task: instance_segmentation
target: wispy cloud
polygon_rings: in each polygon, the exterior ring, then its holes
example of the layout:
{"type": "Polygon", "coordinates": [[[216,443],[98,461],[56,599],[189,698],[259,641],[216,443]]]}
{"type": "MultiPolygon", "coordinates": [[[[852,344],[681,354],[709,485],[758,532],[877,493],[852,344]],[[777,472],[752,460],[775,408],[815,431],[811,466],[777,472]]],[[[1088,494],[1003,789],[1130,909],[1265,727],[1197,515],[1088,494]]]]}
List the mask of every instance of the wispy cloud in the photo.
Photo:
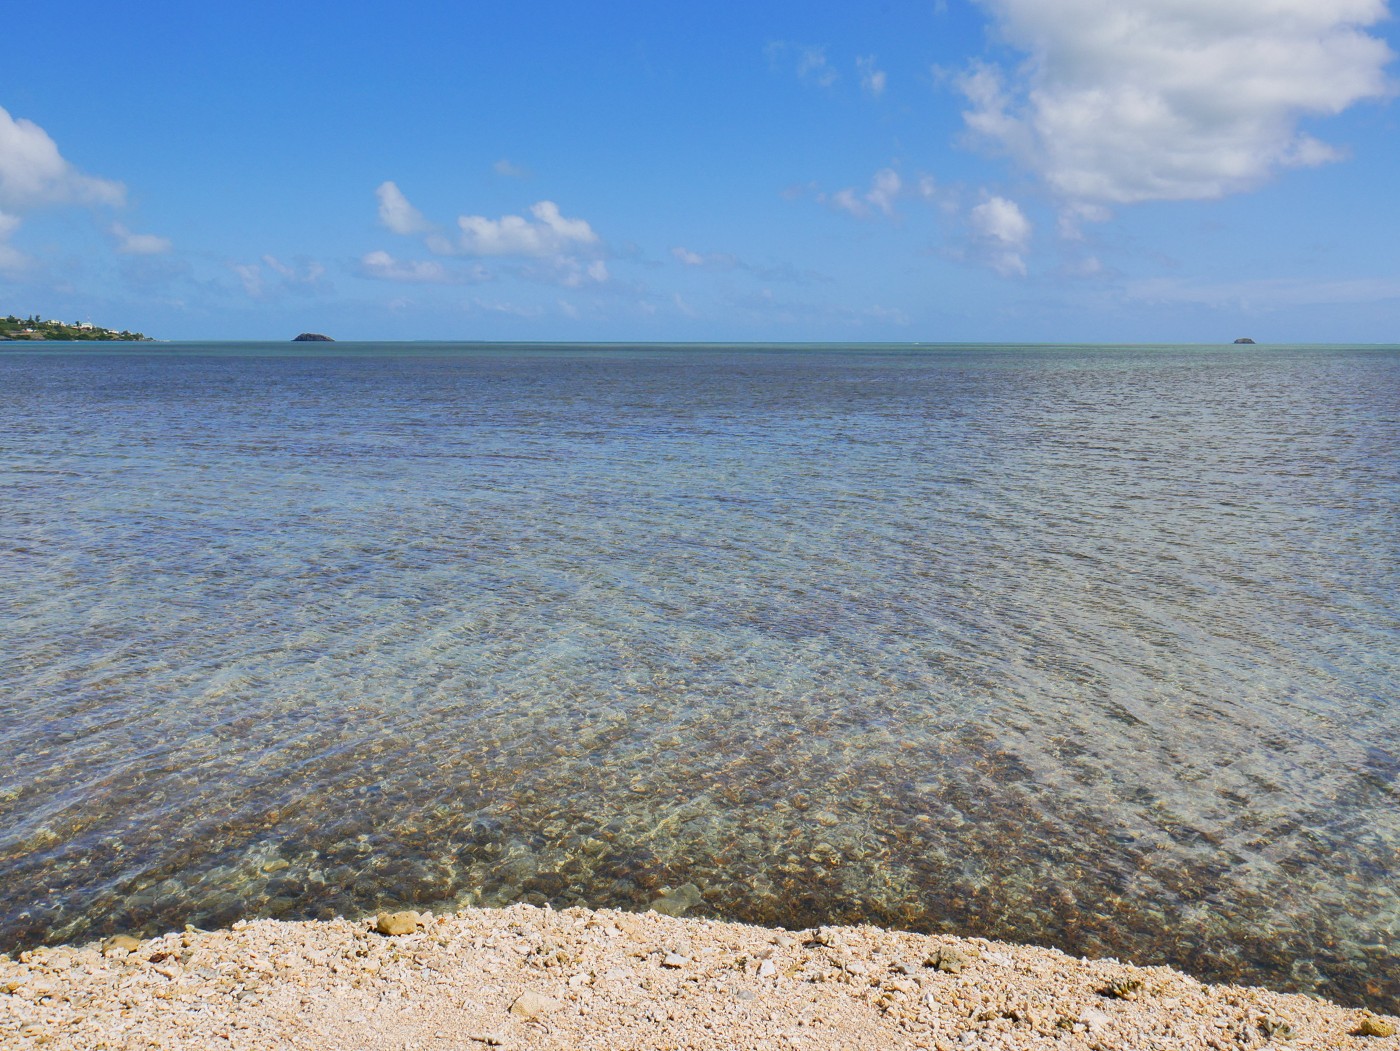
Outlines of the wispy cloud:
{"type": "Polygon", "coordinates": [[[872,97],[879,97],[884,93],[887,82],[887,75],[885,71],[878,68],[876,57],[872,55],[860,56],[856,59],[856,65],[860,80],[862,90],[872,97]]]}
{"type": "Polygon", "coordinates": [[[483,266],[475,265],[466,270],[448,266],[437,260],[398,260],[386,251],[379,250],[366,253],[360,260],[360,272],[362,276],[394,282],[425,284],[472,284],[490,281],[493,277],[483,266]]]}
{"type": "Polygon", "coordinates": [[[810,86],[828,88],[834,85],[840,78],[838,71],[832,66],[827,57],[825,45],[801,44],[788,41],[773,41],[764,48],[771,67],[776,70],[791,69],[799,81],[810,86]]]}
{"type": "Polygon", "coordinates": [[[157,255],[170,252],[174,246],[168,238],[152,234],[133,233],[122,223],[114,222],[109,229],[111,234],[116,240],[118,253],[133,255],[157,255]]]}
{"type": "Polygon", "coordinates": [[[531,174],[529,170],[512,162],[506,158],[500,158],[493,165],[493,170],[497,175],[505,178],[520,179],[530,178],[531,174]]]}
{"type": "Polygon", "coordinates": [[[229,267],[239,278],[245,292],[250,298],[259,299],[270,298],[289,293],[304,295],[327,291],[328,287],[323,280],[326,272],[323,265],[314,260],[300,259],[294,264],[289,264],[268,253],[255,263],[232,263],[229,267]]]}
{"type": "Polygon", "coordinates": [[[798,198],[810,192],[818,202],[861,219],[869,218],[878,215],[894,219],[897,215],[896,202],[903,198],[919,198],[933,201],[936,196],[936,184],[931,175],[923,174],[911,182],[906,181],[895,169],[886,167],[874,172],[867,188],[846,187],[832,192],[823,191],[812,185],[790,188],[782,194],[787,199],[798,198]]]}
{"type": "Polygon", "coordinates": [[[699,252],[681,246],[671,248],[671,255],[686,268],[691,269],[723,272],[740,271],[748,273],[763,281],[802,284],[814,284],[825,283],[831,279],[816,271],[800,269],[786,263],[769,265],[750,263],[731,253],[713,252],[699,252]]]}
{"type": "Polygon", "coordinates": [[[687,267],[726,270],[738,269],[741,265],[740,261],[736,256],[726,253],[701,253],[682,247],[678,246],[671,249],[672,256],[687,267]]]}

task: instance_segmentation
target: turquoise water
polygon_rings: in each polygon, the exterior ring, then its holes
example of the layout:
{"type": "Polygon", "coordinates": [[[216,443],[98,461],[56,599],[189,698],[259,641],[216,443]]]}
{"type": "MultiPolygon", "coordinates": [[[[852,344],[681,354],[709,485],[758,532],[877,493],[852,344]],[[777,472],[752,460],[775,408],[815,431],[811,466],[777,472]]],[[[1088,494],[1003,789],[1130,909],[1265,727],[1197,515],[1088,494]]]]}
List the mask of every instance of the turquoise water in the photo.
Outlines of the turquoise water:
{"type": "Polygon", "coordinates": [[[856,921],[1031,941],[1380,1006],[1400,1007],[1400,704],[1400,348],[1227,347],[645,347],[190,344],[0,350],[0,948],[258,916],[319,917],[391,906],[528,901],[642,908],[687,883],[695,914],[794,925],[856,921]]]}

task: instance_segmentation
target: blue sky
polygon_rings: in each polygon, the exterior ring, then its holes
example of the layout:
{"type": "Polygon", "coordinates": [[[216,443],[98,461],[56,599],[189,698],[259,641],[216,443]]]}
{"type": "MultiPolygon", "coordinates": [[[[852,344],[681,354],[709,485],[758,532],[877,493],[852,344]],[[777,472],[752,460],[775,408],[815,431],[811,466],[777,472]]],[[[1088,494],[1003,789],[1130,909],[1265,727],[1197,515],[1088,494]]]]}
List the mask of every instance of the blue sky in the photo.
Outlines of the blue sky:
{"type": "Polygon", "coordinates": [[[19,3],[9,6],[0,95],[0,310],[140,329],[159,338],[280,339],[311,329],[343,339],[1047,341],[1222,342],[1243,334],[1271,342],[1400,342],[1399,110],[1394,99],[1400,37],[1384,0],[955,0],[708,5],[536,3],[376,4],[19,3]]]}

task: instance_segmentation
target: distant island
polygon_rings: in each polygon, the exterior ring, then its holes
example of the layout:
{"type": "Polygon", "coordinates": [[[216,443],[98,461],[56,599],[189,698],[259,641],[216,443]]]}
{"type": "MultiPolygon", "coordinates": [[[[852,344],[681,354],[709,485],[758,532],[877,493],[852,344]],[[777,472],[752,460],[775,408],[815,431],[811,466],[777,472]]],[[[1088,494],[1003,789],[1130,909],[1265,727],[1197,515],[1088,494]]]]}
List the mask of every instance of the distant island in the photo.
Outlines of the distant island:
{"type": "Polygon", "coordinates": [[[71,324],[55,320],[42,320],[36,315],[25,319],[10,315],[0,319],[0,341],[149,341],[150,337],[137,332],[104,328],[85,322],[75,322],[71,324]]]}
{"type": "Polygon", "coordinates": [[[293,342],[333,342],[332,337],[317,333],[308,333],[304,332],[293,338],[293,342]]]}
{"type": "Polygon", "coordinates": [[[1252,338],[1246,337],[1242,337],[1234,340],[1234,344],[1254,344],[1255,342],[1252,338]]]}

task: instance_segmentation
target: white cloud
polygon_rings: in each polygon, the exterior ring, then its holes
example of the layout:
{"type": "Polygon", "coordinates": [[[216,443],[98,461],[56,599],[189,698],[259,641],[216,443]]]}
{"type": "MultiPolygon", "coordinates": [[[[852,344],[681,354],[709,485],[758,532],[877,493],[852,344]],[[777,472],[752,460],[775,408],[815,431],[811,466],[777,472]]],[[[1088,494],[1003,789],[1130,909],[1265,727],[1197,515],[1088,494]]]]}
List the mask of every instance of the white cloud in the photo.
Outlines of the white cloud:
{"type": "MultiPolygon", "coordinates": [[[[873,209],[890,218],[895,215],[894,203],[906,190],[903,180],[897,172],[890,168],[885,168],[876,172],[872,177],[869,189],[862,193],[853,188],[844,188],[830,194],[818,193],[816,199],[859,218],[871,216],[873,209]]],[[[933,191],[932,180],[923,175],[914,191],[921,196],[930,196],[933,191]]]]}
{"type": "Polygon", "coordinates": [[[541,258],[560,256],[572,251],[597,245],[599,238],[587,221],[562,217],[557,205],[550,201],[540,201],[529,209],[534,220],[514,215],[507,215],[495,220],[480,216],[461,216],[457,221],[461,232],[458,249],[461,253],[476,256],[519,256],[541,258]]]}
{"type": "Polygon", "coordinates": [[[991,265],[1004,276],[1025,275],[1027,271],[1024,257],[1032,232],[1032,226],[1016,202],[999,196],[992,196],[970,210],[970,222],[991,265]]]}
{"type": "Polygon", "coordinates": [[[111,225],[110,232],[117,241],[117,251],[122,254],[141,255],[154,255],[166,253],[172,250],[173,244],[169,239],[152,234],[140,234],[131,232],[125,225],[118,222],[111,225]]]}
{"type": "MultiPolygon", "coordinates": [[[[528,216],[508,215],[493,219],[478,215],[458,216],[456,238],[449,236],[429,221],[407,201],[394,182],[385,182],[377,189],[380,219],[388,229],[404,235],[421,234],[428,250],[438,256],[511,257],[543,261],[542,265],[521,267],[518,276],[576,287],[589,282],[599,284],[609,281],[608,267],[601,258],[601,239],[586,220],[564,216],[555,202],[544,200],[532,205],[528,216]]],[[[472,283],[491,280],[493,275],[479,265],[467,272],[432,261],[399,261],[385,251],[373,251],[360,259],[361,275],[386,280],[420,283],[472,283]]],[[[503,160],[494,165],[500,174],[519,175],[523,172],[503,160]]]]}
{"type": "Polygon", "coordinates": [[[971,105],[965,116],[968,126],[1038,173],[1062,201],[1106,204],[1213,198],[1254,187],[1281,167],[1317,165],[1338,159],[1339,151],[1297,131],[1302,116],[1336,114],[1356,102],[1389,94],[1384,68],[1393,56],[1383,41],[1362,31],[1387,16],[1386,0],[980,0],[997,18],[1006,40],[1031,56],[1012,78],[995,66],[974,66],[959,84],[971,105]]]}
{"type": "Polygon", "coordinates": [[[418,210],[411,205],[393,181],[386,181],[377,188],[376,192],[379,202],[378,212],[381,223],[394,233],[405,235],[428,233],[433,228],[418,210]]]}
{"type": "Polygon", "coordinates": [[[876,172],[872,179],[871,189],[866,195],[866,200],[888,216],[894,213],[893,202],[902,189],[902,181],[898,173],[891,169],[887,168],[876,172]]]}
{"type": "Polygon", "coordinates": [[[877,68],[875,55],[857,57],[856,63],[862,89],[873,97],[880,97],[886,88],[887,78],[886,72],[877,68]]]}
{"type": "Polygon", "coordinates": [[[53,139],[38,125],[26,119],[16,119],[0,106],[0,206],[17,210],[52,204],[91,204],[122,205],[126,190],[120,183],[82,174],[62,157],[53,139]]]}

